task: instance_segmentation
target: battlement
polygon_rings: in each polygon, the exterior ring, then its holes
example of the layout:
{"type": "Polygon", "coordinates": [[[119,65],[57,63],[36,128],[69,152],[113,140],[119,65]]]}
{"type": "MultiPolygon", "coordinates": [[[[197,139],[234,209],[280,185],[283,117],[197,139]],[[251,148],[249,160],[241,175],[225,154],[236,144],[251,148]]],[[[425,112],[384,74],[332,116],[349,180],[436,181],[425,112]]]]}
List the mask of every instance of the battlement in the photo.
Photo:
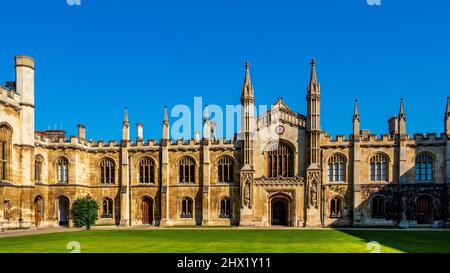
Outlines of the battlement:
{"type": "Polygon", "coordinates": [[[4,104],[4,105],[12,107],[17,110],[21,108],[20,105],[20,94],[16,92],[14,82],[12,83],[8,83],[4,86],[0,86],[0,104],[4,104]]]}
{"type": "Polygon", "coordinates": [[[445,133],[441,133],[439,136],[435,133],[417,133],[415,134],[414,134],[413,138],[415,142],[445,142],[448,138],[446,134],[445,133]]]}

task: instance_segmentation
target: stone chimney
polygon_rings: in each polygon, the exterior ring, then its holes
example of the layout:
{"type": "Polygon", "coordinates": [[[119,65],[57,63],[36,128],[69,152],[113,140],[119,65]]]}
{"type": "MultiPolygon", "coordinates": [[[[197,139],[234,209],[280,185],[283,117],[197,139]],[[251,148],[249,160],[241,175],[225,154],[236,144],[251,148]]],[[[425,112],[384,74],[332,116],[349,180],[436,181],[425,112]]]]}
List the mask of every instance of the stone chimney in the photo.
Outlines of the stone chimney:
{"type": "Polygon", "coordinates": [[[195,131],[194,134],[194,139],[196,143],[200,142],[200,135],[199,131],[195,131]]]}
{"type": "Polygon", "coordinates": [[[86,130],[84,125],[82,124],[78,124],[78,136],[79,140],[85,140],[86,138],[86,130]]]}
{"type": "Polygon", "coordinates": [[[136,124],[137,130],[137,140],[140,141],[138,140],[143,140],[143,123],[138,123],[136,124]]]}
{"type": "Polygon", "coordinates": [[[398,118],[397,116],[393,116],[388,120],[389,132],[390,135],[394,135],[398,134],[398,118]]]}

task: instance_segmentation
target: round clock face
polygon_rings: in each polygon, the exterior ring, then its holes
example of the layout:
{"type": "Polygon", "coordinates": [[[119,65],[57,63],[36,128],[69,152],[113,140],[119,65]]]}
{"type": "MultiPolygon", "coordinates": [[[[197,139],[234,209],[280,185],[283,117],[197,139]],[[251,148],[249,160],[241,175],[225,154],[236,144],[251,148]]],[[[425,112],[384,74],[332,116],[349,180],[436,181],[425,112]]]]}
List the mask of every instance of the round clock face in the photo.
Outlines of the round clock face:
{"type": "Polygon", "coordinates": [[[276,133],[280,135],[284,133],[285,129],[282,125],[280,125],[275,128],[276,133]]]}

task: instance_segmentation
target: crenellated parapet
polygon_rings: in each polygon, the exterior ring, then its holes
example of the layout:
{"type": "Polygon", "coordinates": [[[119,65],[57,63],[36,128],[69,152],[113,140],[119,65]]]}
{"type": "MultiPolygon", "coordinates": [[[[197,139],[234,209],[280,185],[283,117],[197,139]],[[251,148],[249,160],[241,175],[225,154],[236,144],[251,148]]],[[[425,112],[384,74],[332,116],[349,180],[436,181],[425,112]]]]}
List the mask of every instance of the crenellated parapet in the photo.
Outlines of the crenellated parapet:
{"type": "Polygon", "coordinates": [[[21,98],[20,94],[16,92],[14,88],[11,88],[14,86],[0,86],[0,104],[2,104],[6,106],[7,107],[11,107],[16,110],[19,111],[21,108],[20,104],[21,100],[21,98]]]}
{"type": "Polygon", "coordinates": [[[445,146],[449,138],[446,133],[441,133],[439,136],[435,133],[415,133],[413,137],[408,143],[408,145],[425,146],[445,146]]]}

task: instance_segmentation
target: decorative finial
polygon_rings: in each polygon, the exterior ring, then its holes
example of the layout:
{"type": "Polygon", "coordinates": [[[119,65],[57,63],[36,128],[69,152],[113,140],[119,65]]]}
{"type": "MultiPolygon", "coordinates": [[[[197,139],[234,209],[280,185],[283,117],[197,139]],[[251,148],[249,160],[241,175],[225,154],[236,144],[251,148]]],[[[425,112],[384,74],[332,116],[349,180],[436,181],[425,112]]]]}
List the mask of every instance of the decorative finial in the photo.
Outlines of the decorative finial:
{"type": "Polygon", "coordinates": [[[312,58],[311,65],[314,66],[316,65],[316,61],[315,58],[312,58]]]}
{"type": "Polygon", "coordinates": [[[249,61],[246,61],[245,64],[245,68],[248,69],[250,68],[250,64],[249,61]]]}

